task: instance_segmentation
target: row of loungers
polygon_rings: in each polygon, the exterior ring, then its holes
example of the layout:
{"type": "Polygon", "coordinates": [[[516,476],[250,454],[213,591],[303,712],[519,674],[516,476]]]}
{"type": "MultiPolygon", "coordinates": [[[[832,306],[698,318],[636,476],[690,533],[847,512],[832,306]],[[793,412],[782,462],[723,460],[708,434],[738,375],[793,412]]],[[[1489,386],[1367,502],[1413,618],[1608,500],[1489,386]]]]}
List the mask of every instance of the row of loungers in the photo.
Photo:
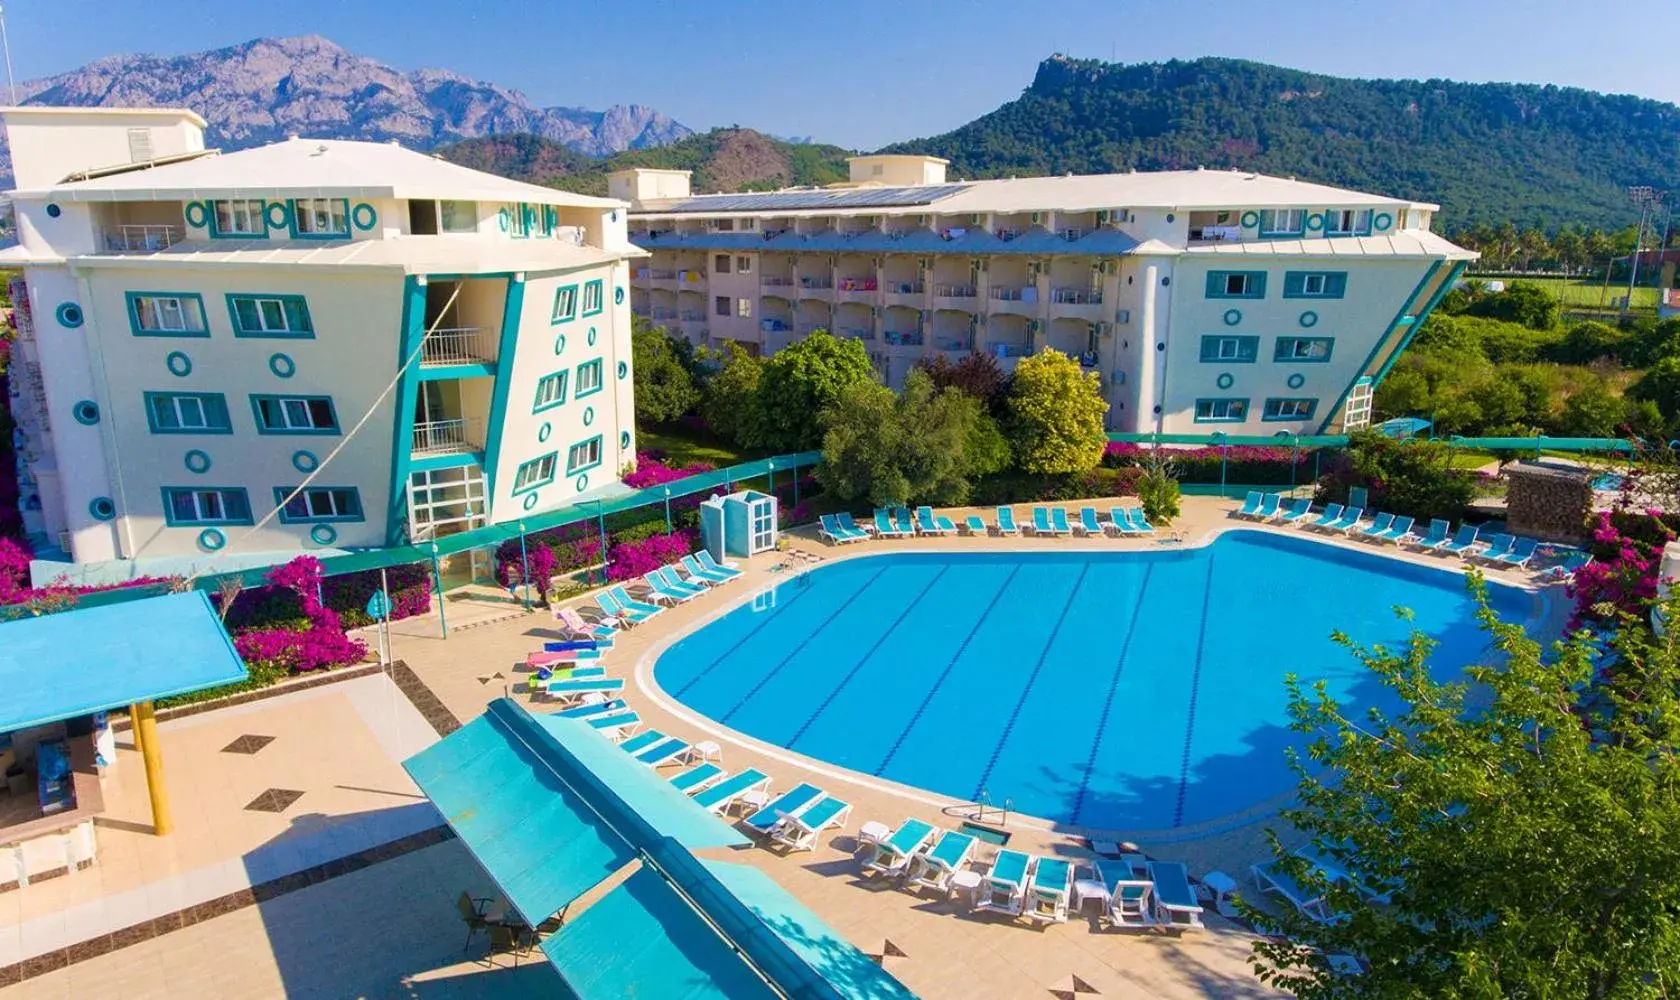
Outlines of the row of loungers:
{"type": "MultiPolygon", "coordinates": [[[[1383,543],[1390,542],[1428,552],[1439,552],[1500,567],[1525,568],[1535,559],[1540,542],[1497,532],[1481,537],[1479,527],[1463,523],[1454,534],[1449,520],[1432,518],[1427,530],[1419,533],[1413,517],[1374,512],[1370,522],[1364,522],[1364,509],[1331,503],[1315,517],[1310,511],[1310,499],[1298,499],[1286,506],[1280,494],[1264,494],[1256,490],[1248,494],[1242,507],[1233,513],[1239,518],[1282,524],[1295,524],[1305,529],[1383,543]]],[[[1561,563],[1542,571],[1549,577],[1567,579],[1592,560],[1591,554],[1577,550],[1570,552],[1561,563]]]]}
{"type": "MultiPolygon", "coordinates": [[[[1079,866],[1074,861],[1002,849],[981,876],[974,903],[976,909],[1047,923],[1067,922],[1076,892],[1080,900],[1094,896],[1102,900],[1105,917],[1115,927],[1149,927],[1202,928],[1201,907],[1191,886],[1186,867],[1180,863],[1143,861],[1141,869],[1128,859],[1097,859],[1089,863],[1089,878],[1079,878],[1079,866]]],[[[876,824],[869,824],[860,835],[862,875],[871,879],[897,878],[910,890],[932,889],[948,895],[957,888],[956,877],[972,862],[978,839],[970,834],[939,828],[920,819],[908,818],[891,832],[876,824]]]]}
{"type": "MultiPolygon", "coordinates": [[[[848,512],[820,516],[819,535],[834,545],[877,538],[956,535],[966,533],[971,536],[1019,536],[1023,531],[1016,521],[1013,508],[1006,506],[997,507],[990,525],[979,515],[967,515],[960,525],[922,505],[913,512],[907,507],[875,509],[872,521],[859,525],[848,512]]],[[[1151,535],[1155,530],[1140,508],[1111,508],[1105,520],[1094,507],[1080,507],[1072,521],[1067,510],[1060,507],[1034,506],[1028,527],[1034,536],[1053,537],[1067,535],[1106,536],[1151,535]]]]}

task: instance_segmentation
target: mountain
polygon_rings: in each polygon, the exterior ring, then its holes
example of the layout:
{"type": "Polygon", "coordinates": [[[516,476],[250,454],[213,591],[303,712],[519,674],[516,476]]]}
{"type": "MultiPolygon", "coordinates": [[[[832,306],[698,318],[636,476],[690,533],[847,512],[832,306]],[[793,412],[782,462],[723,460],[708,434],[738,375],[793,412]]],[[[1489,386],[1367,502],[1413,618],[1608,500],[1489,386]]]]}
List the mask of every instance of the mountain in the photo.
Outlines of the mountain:
{"type": "Polygon", "coordinates": [[[1043,62],[1021,97],[944,135],[897,144],[882,151],[926,153],[950,158],[952,177],[988,177],[1075,172],[1234,167],[1439,203],[1444,207],[1437,227],[1455,231],[1477,223],[1511,222],[1551,229],[1570,224],[1611,229],[1638,219],[1624,189],[1635,184],[1680,190],[1680,106],[1645,99],[1542,85],[1338,78],[1251,62],[1218,58],[1126,65],[1054,56],[1043,62]]]}
{"type": "Polygon", "coordinates": [[[642,167],[692,170],[694,192],[766,190],[790,186],[818,186],[847,179],[846,150],[828,145],[790,143],[744,128],[719,128],[655,148],[633,149],[602,159],[591,159],[538,136],[501,136],[468,140],[438,149],[440,156],[463,165],[587,194],[605,195],[607,173],[628,167],[642,167]]]}
{"type": "Polygon", "coordinates": [[[408,73],[352,53],[326,39],[308,36],[258,39],[223,49],[177,56],[125,55],[103,58],[71,72],[18,85],[23,104],[88,106],[109,105],[190,107],[208,120],[207,143],[229,149],[277,141],[292,133],[321,138],[393,139],[420,150],[467,138],[508,133],[530,133],[584,153],[601,155],[667,143],[691,134],[691,130],[649,107],[617,105],[600,112],[566,107],[538,108],[519,92],[443,70],[424,69],[408,73]]]}

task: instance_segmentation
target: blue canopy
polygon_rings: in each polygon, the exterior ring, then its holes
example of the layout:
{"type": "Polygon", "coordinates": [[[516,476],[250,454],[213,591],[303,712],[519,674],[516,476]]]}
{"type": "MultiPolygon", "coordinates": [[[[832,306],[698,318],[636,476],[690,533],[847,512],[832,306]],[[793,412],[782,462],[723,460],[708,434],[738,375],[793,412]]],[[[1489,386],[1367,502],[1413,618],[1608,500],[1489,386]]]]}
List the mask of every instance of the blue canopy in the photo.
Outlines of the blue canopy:
{"type": "Polygon", "coordinates": [[[247,671],[205,592],[193,591],[0,622],[0,733],[246,680],[247,671]]]}

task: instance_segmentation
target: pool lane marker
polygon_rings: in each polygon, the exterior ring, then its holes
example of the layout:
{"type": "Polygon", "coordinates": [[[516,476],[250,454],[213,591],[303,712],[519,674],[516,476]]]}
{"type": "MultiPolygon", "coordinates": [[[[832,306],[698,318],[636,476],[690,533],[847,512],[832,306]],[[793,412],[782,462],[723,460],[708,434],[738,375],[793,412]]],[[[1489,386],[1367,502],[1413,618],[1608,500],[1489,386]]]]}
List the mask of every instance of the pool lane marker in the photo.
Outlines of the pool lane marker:
{"type": "Polygon", "coordinates": [[[885,567],[879,570],[832,611],[830,615],[798,642],[788,654],[747,692],[729,711],[718,717],[719,721],[726,722],[802,652],[804,648],[832,623],[879,579],[891,567],[885,567]]]}
{"type": "Polygon", "coordinates": [[[903,610],[887,629],[829,693],[787,742],[783,745],[791,749],[854,677],[896,631],[906,618],[917,609],[919,603],[934,587],[950,568],[951,564],[945,564],[915,598],[905,603],[903,610]]]}
{"type": "Polygon", "coordinates": [[[979,619],[960,645],[891,746],[881,762],[871,773],[879,777],[890,764],[904,742],[966,651],[976,634],[984,626],[1021,569],[1023,564],[1018,563],[1012,568],[1000,587],[983,611],[979,619]]]}
{"type": "MultiPolygon", "coordinates": [[[[728,657],[754,638],[760,631],[775,621],[786,608],[813,589],[807,585],[784,601],[780,601],[764,616],[762,621],[749,630],[744,636],[712,661],[681,686],[672,692],[674,696],[680,698],[728,657]]],[[[794,580],[809,578],[805,575],[781,582],[790,584],[794,580]]],[[[723,617],[745,605],[743,604],[724,613],[723,617]]]]}
{"type": "Polygon", "coordinates": [[[1210,549],[1204,592],[1202,612],[1192,676],[1191,696],[1187,712],[1186,730],[1181,761],[1181,774],[1173,824],[1174,828],[1181,825],[1187,786],[1191,752],[1199,693],[1199,681],[1204,652],[1214,570],[1216,561],[1210,549]]]}
{"type": "Polygon", "coordinates": [[[1082,567],[1080,575],[1069,592],[1061,612],[1051,633],[1044,645],[1032,671],[1029,675],[1018,700],[975,788],[973,799],[978,801],[983,792],[987,790],[991,774],[1027,700],[1057,638],[1074,601],[1093,563],[1085,562],[1082,567]]]}
{"type": "Polygon", "coordinates": [[[1132,614],[1106,694],[1070,818],[1071,822],[1081,823],[1081,813],[1094,769],[1106,724],[1110,716],[1118,685],[1135,631],[1155,564],[1151,562],[1145,564],[1145,572],[1138,588],[1138,597],[1134,604],[1132,614]]]}

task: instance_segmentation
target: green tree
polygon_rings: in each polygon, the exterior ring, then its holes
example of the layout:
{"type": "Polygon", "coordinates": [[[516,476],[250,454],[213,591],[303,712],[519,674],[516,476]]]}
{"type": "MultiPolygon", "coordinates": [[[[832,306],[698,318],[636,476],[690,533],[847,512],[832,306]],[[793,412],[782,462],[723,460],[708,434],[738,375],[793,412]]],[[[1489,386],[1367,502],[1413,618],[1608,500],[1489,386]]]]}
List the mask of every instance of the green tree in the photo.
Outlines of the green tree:
{"type": "Polygon", "coordinates": [[[1552,253],[1551,243],[1539,229],[1530,228],[1523,231],[1518,239],[1517,250],[1521,258],[1522,270],[1532,270],[1536,262],[1548,259],[1552,253]]]}
{"type": "Polygon", "coordinates": [[[633,378],[637,423],[659,424],[674,421],[694,409],[701,401],[701,393],[695,377],[696,362],[694,349],[686,340],[670,336],[663,328],[656,327],[640,317],[632,317],[633,378]]]}
{"type": "Polygon", "coordinates": [[[1550,347],[1545,353],[1548,359],[1564,364],[1589,364],[1599,358],[1617,356],[1625,341],[1624,334],[1615,327],[1596,321],[1588,321],[1575,324],[1567,330],[1562,340],[1550,347]]]}
{"type": "Polygon", "coordinates": [[[1559,313],[1558,300],[1544,287],[1533,282],[1513,281],[1501,292],[1486,296],[1473,304],[1468,310],[1471,314],[1520,324],[1534,330],[1550,330],[1556,325],[1559,313]]]}
{"type": "Polygon", "coordinates": [[[1073,358],[1054,350],[1045,350],[1021,360],[1016,368],[1006,402],[1006,429],[1018,467],[1031,474],[1051,474],[1089,471],[1100,463],[1106,444],[1102,421],[1108,407],[1101,395],[1096,374],[1084,372],[1073,358]]]}
{"type": "Polygon", "coordinates": [[[1584,437],[1617,437],[1629,415],[1629,405],[1620,397],[1612,393],[1602,379],[1593,379],[1577,389],[1565,402],[1557,424],[1564,435],[1584,437]]]}
{"type": "Polygon", "coordinates": [[[916,368],[909,373],[903,392],[898,395],[874,382],[857,382],[842,390],[839,400],[824,412],[823,458],[814,474],[826,490],[847,501],[866,500],[872,504],[913,503],[959,504],[967,500],[972,477],[997,471],[986,464],[997,461],[996,453],[980,454],[976,449],[989,449],[1002,442],[995,425],[983,412],[980,401],[954,388],[936,389],[927,372],[916,368]],[[990,424],[989,437],[981,428],[990,424]]]}
{"type": "Polygon", "coordinates": [[[1680,357],[1670,356],[1657,362],[1629,387],[1628,395],[1636,401],[1649,401],[1655,405],[1667,423],[1673,425],[1680,416],[1680,357]]]}
{"type": "Polygon", "coordinates": [[[737,344],[730,342],[721,365],[706,386],[700,411],[711,431],[740,448],[753,449],[760,447],[757,394],[763,373],[764,363],[737,344]]]}
{"type": "Polygon", "coordinates": [[[1431,403],[1431,393],[1427,378],[1420,372],[1413,370],[1397,370],[1382,381],[1376,390],[1374,404],[1377,411],[1383,419],[1412,415],[1428,414],[1431,403]]]}
{"type": "Polygon", "coordinates": [[[874,382],[876,373],[861,342],[850,338],[837,338],[820,329],[781,349],[765,361],[756,396],[758,445],[775,453],[820,448],[824,436],[820,414],[838,401],[843,391],[854,384],[874,382]]]}
{"type": "Polygon", "coordinates": [[[1585,241],[1576,229],[1565,227],[1553,238],[1553,247],[1558,263],[1564,271],[1571,273],[1578,273],[1587,261],[1587,250],[1585,241]]]}
{"type": "Polygon", "coordinates": [[[1680,966],[1680,838],[1664,834],[1680,828],[1680,669],[1675,636],[1656,640],[1641,622],[1625,619],[1607,642],[1614,673],[1600,673],[1601,640],[1582,634],[1543,650],[1519,624],[1501,622],[1487,605],[1485,584],[1471,583],[1495,656],[1450,681],[1436,681],[1428,664],[1435,640],[1419,631],[1403,648],[1363,647],[1338,634],[1399,706],[1394,712],[1350,711],[1318,685],[1288,679],[1292,728],[1310,742],[1290,758],[1299,778],[1296,804],[1281,815],[1348,878],[1334,883],[1272,838],[1278,866],[1340,914],[1334,921],[1315,921],[1290,908],[1250,916],[1281,933],[1256,940],[1253,963],[1260,978],[1308,1000],[1335,998],[1659,998],[1672,996],[1680,966]],[[1357,972],[1330,960],[1348,954],[1363,960],[1357,972]]]}
{"type": "Polygon", "coordinates": [[[1627,335],[1619,353],[1621,360],[1627,365],[1637,368],[1649,368],[1664,358],[1680,356],[1680,319],[1669,319],[1657,322],[1639,324],[1627,335]]]}
{"type": "Polygon", "coordinates": [[[1316,502],[1346,502],[1349,487],[1362,486],[1368,488],[1371,508],[1421,518],[1460,519],[1475,493],[1470,475],[1447,467],[1446,446],[1439,442],[1413,440],[1402,443],[1370,429],[1351,433],[1344,461],[1319,480],[1316,502]]]}
{"type": "Polygon", "coordinates": [[[1585,238],[1585,250],[1587,258],[1591,265],[1595,267],[1609,267],[1610,259],[1616,254],[1616,248],[1614,242],[1603,230],[1594,228],[1585,238]]]}
{"type": "Polygon", "coordinates": [[[996,410],[1008,386],[1009,377],[990,354],[972,353],[953,363],[944,354],[918,360],[916,366],[927,371],[937,388],[955,387],[979,399],[990,410],[996,410]]]}

